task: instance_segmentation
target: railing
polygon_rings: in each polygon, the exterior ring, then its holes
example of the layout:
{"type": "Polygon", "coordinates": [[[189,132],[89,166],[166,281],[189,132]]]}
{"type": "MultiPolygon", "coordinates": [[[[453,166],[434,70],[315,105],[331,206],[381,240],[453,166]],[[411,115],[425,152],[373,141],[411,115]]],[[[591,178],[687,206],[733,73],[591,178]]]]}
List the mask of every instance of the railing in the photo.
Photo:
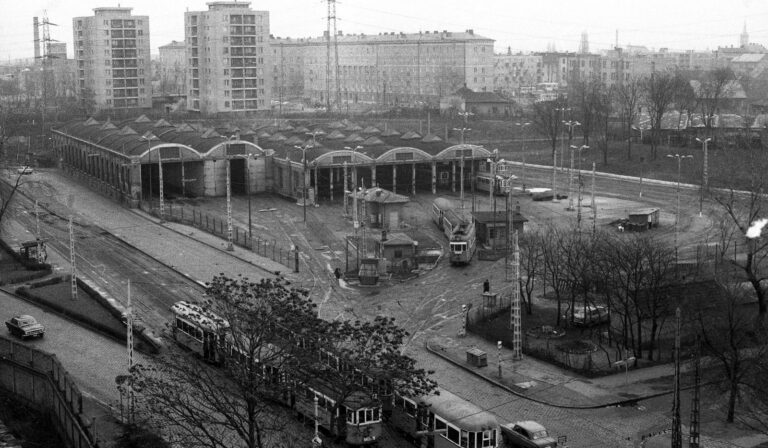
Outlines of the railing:
{"type": "MultiPolygon", "coordinates": [[[[198,210],[194,207],[180,205],[169,202],[165,204],[165,210],[164,219],[176,223],[192,226],[198,229],[227,240],[228,234],[227,219],[218,215],[211,215],[198,210]]],[[[296,250],[286,247],[273,240],[260,239],[257,235],[250,239],[248,230],[232,225],[232,244],[248,249],[261,256],[272,260],[296,271],[298,270],[296,250]]],[[[159,207],[157,203],[144,201],[139,205],[142,210],[160,219],[159,207]]]]}
{"type": "Polygon", "coordinates": [[[54,355],[41,352],[0,335],[0,365],[4,366],[0,371],[0,387],[10,392],[22,401],[35,408],[46,412],[53,421],[57,432],[67,447],[82,448],[97,447],[98,434],[91,418],[83,412],[83,397],[77,386],[67,372],[61,365],[54,355]]]}

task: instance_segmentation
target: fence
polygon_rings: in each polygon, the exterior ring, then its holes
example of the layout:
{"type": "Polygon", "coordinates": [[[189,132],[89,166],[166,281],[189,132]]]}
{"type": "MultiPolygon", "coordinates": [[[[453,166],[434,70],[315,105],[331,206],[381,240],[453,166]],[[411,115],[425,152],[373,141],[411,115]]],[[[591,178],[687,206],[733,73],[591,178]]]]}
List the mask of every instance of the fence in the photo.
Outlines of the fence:
{"type": "MultiPolygon", "coordinates": [[[[272,260],[298,272],[298,257],[296,250],[282,246],[276,240],[266,240],[256,236],[250,239],[248,230],[232,225],[232,244],[251,250],[259,255],[272,260]]],[[[191,226],[224,239],[228,241],[228,229],[226,217],[215,216],[204,213],[196,208],[166,202],[164,220],[191,226]]],[[[140,205],[142,210],[160,219],[159,205],[155,202],[142,202],[140,205]]]]}
{"type": "Polygon", "coordinates": [[[82,393],[54,355],[45,353],[0,336],[0,387],[10,392],[29,405],[39,410],[47,412],[53,421],[56,430],[67,447],[80,448],[97,447],[95,425],[87,423],[91,418],[83,413],[83,400],[82,393]]]}
{"type": "MultiPolygon", "coordinates": [[[[621,360],[626,354],[625,349],[614,341],[610,343],[603,331],[584,330],[587,333],[580,333],[577,338],[559,339],[565,333],[557,333],[540,329],[531,329],[522,332],[522,349],[524,354],[542,359],[565,368],[591,375],[613,373],[615,361],[621,360]]],[[[513,347],[512,333],[509,329],[511,294],[501,296],[484,298],[481,305],[473,307],[467,314],[467,330],[490,341],[501,341],[505,347],[513,347]]]]}

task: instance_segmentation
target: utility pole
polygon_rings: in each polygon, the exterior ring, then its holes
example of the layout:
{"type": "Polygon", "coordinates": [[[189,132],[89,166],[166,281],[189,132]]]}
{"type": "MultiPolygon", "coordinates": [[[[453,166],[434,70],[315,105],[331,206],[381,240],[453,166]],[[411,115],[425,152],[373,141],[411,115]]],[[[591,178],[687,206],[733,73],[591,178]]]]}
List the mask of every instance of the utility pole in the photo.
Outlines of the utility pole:
{"type": "Polygon", "coordinates": [[[42,243],[40,231],[39,220],[39,211],[38,202],[39,201],[35,200],[34,209],[36,228],[36,237],[37,255],[36,255],[38,263],[43,263],[44,261],[42,251],[42,243]]]}
{"type": "Polygon", "coordinates": [[[232,210],[231,201],[231,173],[230,160],[227,156],[224,160],[226,164],[226,195],[227,202],[226,206],[227,210],[227,238],[228,242],[226,250],[229,251],[234,251],[233,242],[232,210]]]}
{"type": "MultiPolygon", "coordinates": [[[[133,363],[133,350],[134,346],[133,337],[133,318],[131,296],[131,283],[128,279],[127,288],[128,293],[127,300],[126,320],[127,342],[128,366],[128,373],[131,374],[133,363]]],[[[135,399],[132,381],[129,384],[128,411],[129,424],[133,422],[133,415],[135,399]]]]}
{"type": "Polygon", "coordinates": [[[74,237],[73,222],[71,214],[69,217],[68,231],[69,229],[69,237],[71,273],[71,299],[76,301],[77,297],[77,289],[76,266],[75,243],[74,237]]]}
{"type": "Polygon", "coordinates": [[[681,164],[681,160],[694,157],[692,155],[668,154],[667,158],[676,158],[678,167],[676,195],[677,195],[677,206],[676,213],[674,234],[675,256],[675,262],[677,266],[678,260],[678,240],[680,205],[680,186],[681,164]]]}
{"type": "MultiPolygon", "coordinates": [[[[572,140],[573,128],[580,125],[579,121],[570,120],[563,122],[564,126],[568,127],[568,146],[570,150],[570,168],[568,172],[568,192],[569,204],[567,210],[571,211],[574,210],[573,204],[572,191],[572,181],[573,179],[572,172],[574,168],[574,154],[573,150],[578,148],[571,144],[572,140]]],[[[561,166],[563,162],[563,158],[564,154],[561,154],[561,166]]]]}
{"type": "Polygon", "coordinates": [[[675,344],[674,373],[674,388],[672,414],[672,423],[671,448],[682,448],[682,435],[680,411],[680,335],[681,311],[679,307],[676,310],[675,344]]]}
{"type": "Polygon", "coordinates": [[[694,356],[694,387],[691,408],[691,415],[689,429],[689,448],[699,448],[700,438],[700,399],[701,379],[700,375],[701,353],[701,345],[700,336],[697,334],[696,341],[696,352],[694,356]]]}
{"type": "Polygon", "coordinates": [[[514,280],[513,291],[511,299],[511,306],[513,338],[512,357],[513,360],[522,360],[522,336],[521,317],[520,294],[520,271],[519,267],[520,263],[518,232],[514,231],[514,280]]]}
{"type": "Polygon", "coordinates": [[[703,170],[702,183],[700,193],[700,203],[699,216],[701,217],[703,213],[703,202],[704,192],[708,187],[708,143],[713,139],[709,138],[703,139],[696,138],[696,141],[702,143],[703,147],[703,170]]]}
{"type": "Polygon", "coordinates": [[[578,149],[578,155],[579,159],[578,168],[578,187],[577,210],[577,228],[580,232],[580,226],[582,215],[581,211],[582,195],[582,186],[583,188],[581,173],[581,150],[590,148],[586,145],[581,145],[578,149]]]}
{"type": "Polygon", "coordinates": [[[597,214],[595,196],[595,162],[593,162],[592,167],[592,185],[591,204],[593,216],[593,222],[592,229],[593,239],[596,235],[596,228],[597,214]]]}

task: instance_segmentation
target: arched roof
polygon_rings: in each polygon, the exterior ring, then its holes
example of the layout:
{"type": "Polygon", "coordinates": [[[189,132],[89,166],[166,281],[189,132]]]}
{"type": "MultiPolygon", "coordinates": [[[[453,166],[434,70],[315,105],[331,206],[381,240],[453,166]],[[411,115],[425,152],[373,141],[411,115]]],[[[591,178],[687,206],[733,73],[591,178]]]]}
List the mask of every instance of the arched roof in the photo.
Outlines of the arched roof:
{"type": "Polygon", "coordinates": [[[493,154],[482,146],[466,144],[457,144],[449,147],[441,151],[433,157],[436,159],[447,159],[452,160],[462,156],[468,158],[487,158],[493,154]]]}
{"type": "Polygon", "coordinates": [[[371,163],[375,160],[367,155],[359,152],[343,149],[345,150],[340,150],[330,151],[318,156],[310,162],[314,165],[320,166],[339,165],[333,162],[334,158],[340,156],[349,156],[350,158],[349,163],[360,163],[364,164],[371,163]]]}
{"type": "Polygon", "coordinates": [[[431,160],[432,156],[426,152],[420,149],[411,147],[397,147],[389,150],[384,153],[377,158],[377,162],[393,162],[397,161],[397,154],[411,153],[412,156],[413,157],[407,160],[418,161],[424,161],[431,160]]]}
{"type": "Polygon", "coordinates": [[[261,147],[251,142],[242,140],[237,140],[233,139],[218,144],[209,149],[208,151],[202,154],[203,157],[210,158],[226,158],[226,147],[230,144],[244,144],[248,154],[262,155],[266,152],[261,147]]]}
{"type": "Polygon", "coordinates": [[[191,159],[194,160],[200,160],[203,156],[193,148],[175,143],[168,143],[160,142],[153,145],[152,144],[149,150],[145,150],[138,154],[134,154],[139,156],[142,163],[158,163],[159,157],[160,149],[166,147],[173,147],[179,149],[179,158],[169,158],[165,151],[163,160],[175,161],[180,160],[186,161],[191,159]]]}

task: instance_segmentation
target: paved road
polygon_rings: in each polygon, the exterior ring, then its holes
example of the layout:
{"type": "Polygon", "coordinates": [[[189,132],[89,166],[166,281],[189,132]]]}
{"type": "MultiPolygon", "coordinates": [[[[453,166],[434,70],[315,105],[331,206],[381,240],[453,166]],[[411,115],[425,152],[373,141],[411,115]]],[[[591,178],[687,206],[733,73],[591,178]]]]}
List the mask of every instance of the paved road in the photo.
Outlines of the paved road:
{"type": "MultiPolygon", "coordinates": [[[[0,308],[2,312],[3,321],[8,317],[18,314],[32,314],[47,328],[43,339],[26,340],[24,344],[55,354],[64,367],[75,379],[82,391],[109,405],[116,405],[119,401],[119,394],[115,386],[115,376],[127,373],[128,358],[126,346],[104,336],[94,332],[56,314],[48,312],[32,303],[17,298],[0,290],[0,308]]],[[[140,352],[134,352],[135,362],[144,362],[145,358],[140,352]]]]}
{"type": "MultiPolygon", "coordinates": [[[[318,249],[317,240],[301,222],[300,209],[279,199],[266,199],[266,207],[272,200],[277,209],[271,225],[279,224],[285,238],[300,246],[304,255],[303,262],[308,269],[302,269],[303,280],[314,284],[313,296],[320,304],[324,317],[369,317],[379,314],[391,315],[413,334],[407,350],[427,368],[436,370],[435,379],[445,388],[497,413],[503,422],[529,418],[538,419],[555,433],[568,435],[571,447],[625,446],[636,431],[655,425],[669,408],[660,404],[654,411],[635,408],[586,411],[570,411],[514,398],[429,354],[423,348],[423,341],[432,334],[448,331],[458,316],[461,304],[479,300],[483,279],[491,278],[494,292],[506,287],[503,263],[475,262],[463,269],[453,268],[443,261],[432,271],[413,281],[388,288],[350,289],[331,281],[329,260],[340,255],[318,249]]],[[[148,222],[124,216],[124,212],[116,213],[114,204],[106,200],[97,205],[90,193],[87,204],[81,204],[84,213],[102,213],[98,220],[105,220],[107,228],[170,265],[194,272],[191,277],[210,275],[210,270],[201,269],[188,254],[199,254],[201,260],[211,260],[210,264],[232,272],[244,266],[227,254],[204,245],[198,246],[148,222]]],[[[635,184],[610,179],[602,187],[615,199],[622,201],[618,207],[635,207],[635,184]]],[[[318,219],[338,231],[339,209],[325,206],[307,210],[318,219]]],[[[648,202],[668,208],[676,196],[673,188],[659,186],[658,191],[649,189],[643,197],[656,196],[648,202]]],[[[244,203],[233,207],[236,221],[247,222],[244,203]]],[[[542,205],[566,216],[562,203],[542,205]]],[[[478,209],[488,208],[487,197],[477,197],[478,209]]],[[[429,194],[418,199],[422,208],[429,206],[429,194]]],[[[690,215],[694,209],[690,197],[684,202],[690,215]]],[[[66,188],[67,180],[59,180],[56,189],[66,188]]],[[[429,230],[431,223],[425,220],[417,224],[429,230]]],[[[663,219],[668,224],[675,221],[667,214],[663,219]]],[[[537,175],[544,181],[548,174],[543,171],[537,175]]],[[[662,230],[670,235],[669,228],[662,230]]],[[[693,240],[701,238],[694,234],[693,240]]]]}

